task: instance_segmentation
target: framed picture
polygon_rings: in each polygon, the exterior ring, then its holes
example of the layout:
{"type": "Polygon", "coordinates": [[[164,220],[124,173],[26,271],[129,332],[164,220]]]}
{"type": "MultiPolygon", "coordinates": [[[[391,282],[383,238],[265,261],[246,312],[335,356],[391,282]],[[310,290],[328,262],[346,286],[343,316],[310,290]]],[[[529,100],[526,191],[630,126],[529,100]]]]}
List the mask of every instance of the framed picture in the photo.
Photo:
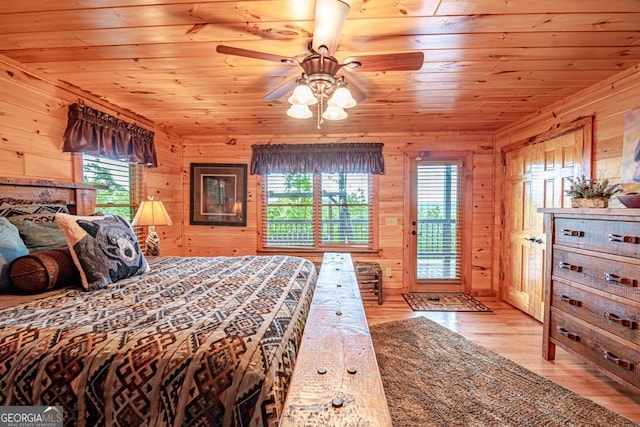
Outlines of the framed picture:
{"type": "Polygon", "coordinates": [[[190,168],[190,225],[211,225],[246,226],[247,164],[240,164],[191,163],[190,168]]]}

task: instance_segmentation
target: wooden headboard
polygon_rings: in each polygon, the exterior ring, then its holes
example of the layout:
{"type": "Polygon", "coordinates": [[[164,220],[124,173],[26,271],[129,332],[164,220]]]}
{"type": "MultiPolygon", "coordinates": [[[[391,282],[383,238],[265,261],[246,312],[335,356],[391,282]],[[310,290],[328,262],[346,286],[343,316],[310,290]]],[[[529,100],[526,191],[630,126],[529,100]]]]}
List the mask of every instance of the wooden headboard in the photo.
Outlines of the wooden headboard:
{"type": "Polygon", "coordinates": [[[67,204],[70,212],[77,215],[89,215],[94,213],[96,201],[96,186],[79,183],[65,182],[60,182],[45,180],[18,178],[0,177],[0,198],[7,197],[26,200],[43,201],[64,200],[67,204]]]}

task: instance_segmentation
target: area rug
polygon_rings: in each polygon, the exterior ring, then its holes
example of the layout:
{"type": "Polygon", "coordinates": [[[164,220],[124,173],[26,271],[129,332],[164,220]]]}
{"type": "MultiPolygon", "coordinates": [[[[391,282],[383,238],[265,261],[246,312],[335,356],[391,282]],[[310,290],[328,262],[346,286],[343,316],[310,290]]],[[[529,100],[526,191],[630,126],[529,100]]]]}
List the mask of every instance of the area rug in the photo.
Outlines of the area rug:
{"type": "Polygon", "coordinates": [[[638,426],[637,424],[487,349],[478,345],[424,317],[373,325],[370,330],[394,427],[439,426],[498,426],[502,427],[585,426],[638,426]]]}
{"type": "Polygon", "coordinates": [[[410,294],[402,294],[406,301],[413,311],[451,311],[482,312],[491,312],[493,311],[471,296],[463,293],[408,293],[410,294]]]}

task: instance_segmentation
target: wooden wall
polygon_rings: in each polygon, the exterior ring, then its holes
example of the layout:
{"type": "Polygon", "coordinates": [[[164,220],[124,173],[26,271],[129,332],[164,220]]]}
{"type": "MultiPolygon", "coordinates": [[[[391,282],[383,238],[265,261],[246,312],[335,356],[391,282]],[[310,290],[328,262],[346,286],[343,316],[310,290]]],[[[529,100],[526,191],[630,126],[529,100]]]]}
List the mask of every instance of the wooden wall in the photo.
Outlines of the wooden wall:
{"type": "Polygon", "coordinates": [[[80,182],[82,178],[74,169],[71,154],[62,152],[62,140],[67,121],[68,105],[80,101],[95,108],[151,130],[155,133],[155,143],[160,167],[152,169],[145,168],[146,193],[164,202],[174,222],[173,226],[156,228],[162,239],[162,254],[182,254],[182,189],[179,177],[181,168],[181,144],[180,139],[167,133],[142,117],[109,104],[97,97],[83,92],[66,83],[47,80],[6,57],[0,56],[0,160],[0,176],[30,178],[80,182]]]}
{"type": "MultiPolygon", "coordinates": [[[[379,180],[379,240],[382,250],[376,256],[353,254],[354,260],[377,260],[384,270],[391,268],[391,277],[384,277],[385,293],[400,293],[403,289],[402,277],[405,266],[403,252],[408,236],[406,223],[404,154],[408,152],[435,151],[474,151],[473,176],[472,293],[478,295],[498,295],[497,280],[501,225],[499,215],[502,186],[493,177],[501,177],[499,152],[502,146],[534,136],[558,125],[588,115],[594,115],[594,149],[592,170],[614,177],[619,177],[625,112],[640,107],[640,65],[542,110],[527,119],[495,133],[443,132],[415,134],[365,134],[312,138],[300,135],[267,135],[250,137],[230,135],[186,138],[182,140],[135,114],[121,109],[63,82],[49,81],[8,58],[0,56],[0,155],[3,159],[0,176],[39,178],[67,181],[78,181],[70,155],[61,152],[62,137],[66,124],[67,105],[79,101],[138,124],[154,131],[160,167],[146,170],[146,193],[164,201],[174,221],[174,226],[158,227],[162,240],[163,255],[217,255],[254,254],[257,248],[256,207],[256,177],[250,175],[248,182],[248,222],[246,227],[232,227],[189,225],[189,163],[249,163],[252,143],[383,142],[386,172],[379,180]],[[396,220],[397,225],[386,225],[388,218],[396,220]]],[[[310,259],[320,260],[320,255],[310,259]]]]}
{"type": "MultiPolygon", "coordinates": [[[[252,144],[284,143],[382,142],[386,173],[379,178],[379,210],[378,221],[380,254],[374,255],[353,253],[352,259],[379,262],[384,272],[391,267],[391,277],[385,276],[383,280],[384,292],[397,294],[403,291],[402,275],[404,270],[403,251],[407,235],[404,199],[408,186],[405,181],[404,154],[408,152],[437,151],[473,151],[474,164],[472,166],[473,184],[472,282],[471,286],[474,294],[491,294],[491,273],[493,222],[493,166],[493,135],[486,133],[469,133],[444,132],[412,135],[387,134],[343,136],[339,138],[324,137],[312,139],[307,135],[296,135],[279,136],[269,135],[252,137],[242,136],[220,136],[184,138],[183,145],[184,210],[183,216],[187,218],[184,235],[185,255],[230,255],[255,253],[257,245],[256,204],[258,194],[256,177],[249,175],[248,184],[248,211],[246,227],[188,225],[190,192],[189,173],[191,163],[250,163],[252,144]],[[387,225],[387,218],[393,218],[398,225],[387,225]]],[[[321,260],[322,255],[306,256],[315,261],[321,260]]]]}
{"type": "MultiPolygon", "coordinates": [[[[495,136],[495,145],[496,155],[494,163],[495,169],[494,173],[497,178],[502,176],[501,170],[500,151],[504,146],[531,138],[582,117],[593,116],[593,145],[591,171],[593,177],[608,177],[614,182],[619,182],[621,174],[622,150],[624,132],[625,114],[631,110],[640,108],[640,64],[631,68],[574,95],[539,111],[526,119],[498,131],[495,136]]],[[[503,189],[500,180],[497,179],[494,211],[499,214],[503,189]]],[[[496,214],[494,248],[500,248],[501,217],[496,214]]],[[[495,277],[492,282],[496,292],[499,282],[497,277],[499,261],[499,254],[496,249],[493,272],[495,277]]],[[[626,191],[639,191],[638,186],[630,183],[623,183],[626,191]]],[[[615,197],[611,199],[610,207],[615,208],[623,207],[615,197]]]]}

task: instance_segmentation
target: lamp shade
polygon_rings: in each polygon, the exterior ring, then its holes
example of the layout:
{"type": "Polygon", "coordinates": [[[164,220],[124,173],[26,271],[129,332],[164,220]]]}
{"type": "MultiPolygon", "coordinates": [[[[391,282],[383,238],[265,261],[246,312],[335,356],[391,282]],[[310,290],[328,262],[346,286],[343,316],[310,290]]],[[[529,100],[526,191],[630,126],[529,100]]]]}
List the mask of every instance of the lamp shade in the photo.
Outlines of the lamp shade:
{"type": "Polygon", "coordinates": [[[349,116],[348,115],[343,109],[338,107],[334,105],[329,105],[325,111],[322,115],[323,118],[327,120],[341,120],[345,119],[349,116]]]}
{"type": "Polygon", "coordinates": [[[287,111],[287,115],[294,118],[301,119],[306,119],[312,117],[312,113],[307,105],[297,105],[293,104],[287,111]]]}
{"type": "Polygon", "coordinates": [[[158,200],[154,200],[150,195],[148,200],[142,201],[131,224],[137,226],[172,225],[172,221],[165,208],[162,202],[158,200]]]}
{"type": "Polygon", "coordinates": [[[293,105],[315,105],[318,101],[316,97],[313,93],[309,86],[302,82],[297,85],[292,94],[289,98],[288,102],[293,105]]]}
{"type": "Polygon", "coordinates": [[[328,104],[344,109],[345,108],[350,108],[355,106],[356,102],[348,88],[345,86],[339,86],[335,91],[331,98],[329,99],[328,104]]]}

